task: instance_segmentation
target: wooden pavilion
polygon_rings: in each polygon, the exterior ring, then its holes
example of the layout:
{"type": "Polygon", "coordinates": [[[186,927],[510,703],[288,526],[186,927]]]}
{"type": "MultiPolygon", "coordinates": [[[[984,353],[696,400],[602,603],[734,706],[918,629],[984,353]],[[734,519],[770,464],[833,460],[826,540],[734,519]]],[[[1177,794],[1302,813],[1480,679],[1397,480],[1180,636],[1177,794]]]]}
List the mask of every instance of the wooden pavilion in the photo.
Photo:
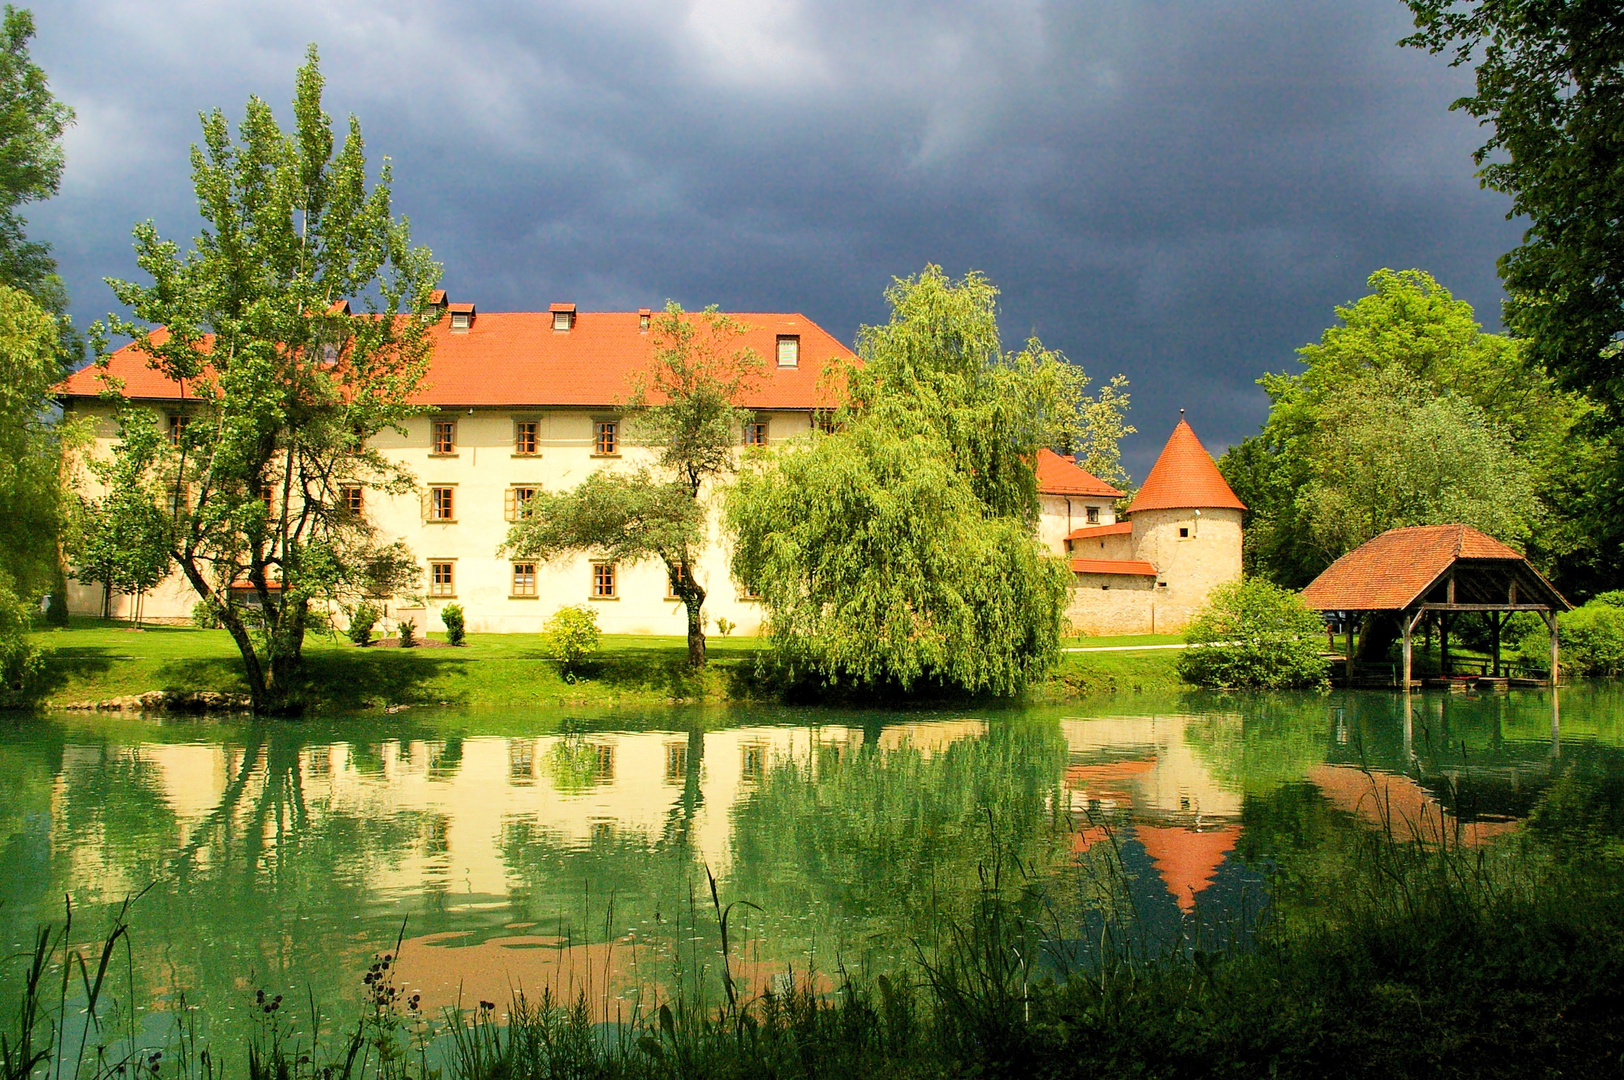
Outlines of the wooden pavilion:
{"type": "Polygon", "coordinates": [[[1493,676],[1500,677],[1500,633],[1514,611],[1538,612],[1549,628],[1551,684],[1557,679],[1559,648],[1556,615],[1572,607],[1521,554],[1468,525],[1456,524],[1397,528],[1384,532],[1336,561],[1305,589],[1302,596],[1312,609],[1340,614],[1347,637],[1347,677],[1353,682],[1353,617],[1376,613],[1397,615],[1403,645],[1402,688],[1412,687],[1412,635],[1425,616],[1434,615],[1438,621],[1443,672],[1449,674],[1448,634],[1451,623],[1463,613],[1485,613],[1491,618],[1493,676]]]}

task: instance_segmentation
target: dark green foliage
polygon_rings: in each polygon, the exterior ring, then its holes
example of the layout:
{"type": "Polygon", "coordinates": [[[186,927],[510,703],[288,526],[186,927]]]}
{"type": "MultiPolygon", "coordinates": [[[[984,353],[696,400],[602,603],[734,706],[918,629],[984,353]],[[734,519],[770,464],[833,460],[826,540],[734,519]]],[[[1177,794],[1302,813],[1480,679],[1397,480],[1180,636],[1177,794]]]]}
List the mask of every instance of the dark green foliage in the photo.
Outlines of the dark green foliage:
{"type": "Polygon", "coordinates": [[[463,610],[459,604],[452,603],[445,606],[441,613],[441,619],[446,629],[448,643],[455,647],[463,644],[465,637],[465,619],[463,610]]]}
{"type": "Polygon", "coordinates": [[[1508,216],[1528,221],[1522,244],[1501,258],[1498,269],[1510,295],[1505,312],[1507,324],[1528,341],[1533,357],[1569,387],[1590,395],[1607,407],[1612,425],[1624,418],[1624,354],[1617,343],[1624,332],[1624,244],[1620,243],[1624,204],[1618,153],[1624,140],[1624,23],[1613,0],[1408,0],[1418,32],[1404,44],[1450,55],[1452,65],[1475,64],[1475,92],[1452,103],[1489,126],[1492,134],[1474,155],[1484,185],[1513,197],[1508,216]]]}
{"type": "Polygon", "coordinates": [[[45,603],[44,618],[47,625],[60,628],[69,625],[69,614],[65,594],[61,589],[56,589],[47,595],[45,603]]]}
{"type": "Polygon", "coordinates": [[[28,240],[21,208],[28,203],[50,198],[58,192],[65,161],[61,138],[74,119],[74,111],[52,95],[45,72],[31,61],[28,46],[36,31],[31,11],[6,4],[0,36],[0,283],[25,291],[41,307],[57,316],[53,347],[60,370],[71,366],[82,357],[82,342],[65,317],[67,297],[48,244],[28,240]]]}
{"type": "Polygon", "coordinates": [[[416,621],[410,619],[400,620],[397,626],[397,636],[400,648],[415,648],[418,644],[416,621]]]}
{"type": "Polygon", "coordinates": [[[1206,605],[1189,624],[1184,636],[1189,647],[1179,657],[1179,674],[1189,682],[1206,687],[1230,689],[1271,689],[1328,685],[1328,670],[1322,655],[1325,645],[1324,624],[1319,614],[1308,608],[1297,594],[1260,578],[1249,578],[1215,587],[1206,605]]]}

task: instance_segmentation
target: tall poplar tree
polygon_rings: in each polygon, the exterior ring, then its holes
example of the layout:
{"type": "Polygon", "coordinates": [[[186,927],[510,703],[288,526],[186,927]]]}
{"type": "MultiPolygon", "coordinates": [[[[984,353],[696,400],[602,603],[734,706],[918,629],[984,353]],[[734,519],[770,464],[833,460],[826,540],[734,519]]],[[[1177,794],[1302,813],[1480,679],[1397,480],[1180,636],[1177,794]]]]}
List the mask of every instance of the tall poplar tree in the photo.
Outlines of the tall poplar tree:
{"type": "Polygon", "coordinates": [[[213,608],[240,650],[256,712],[295,712],[304,635],[331,607],[355,592],[404,587],[416,567],[403,547],[383,544],[363,514],[352,513],[348,489],[409,491],[414,479],[367,444],[377,432],[402,429],[429,359],[430,295],[441,272],[427,249],[412,245],[408,222],[393,215],[388,161],[370,185],[360,126],[354,116],[340,148],[321,102],[323,83],[313,45],[296,79],[293,130],[284,134],[264,100],[250,97],[235,143],[219,109],[202,117],[203,146],[192,148],[193,181],[205,229],[185,254],[147,222],[134,228],[137,262],[152,284],[108,280],[135,320],[113,316],[93,333],[105,372],[105,331],[127,335],[155,368],[181,386],[185,422],[158,438],[150,408],[124,406],[108,498],[157,500],[170,522],[161,538],[173,562],[202,600],[213,608]]]}

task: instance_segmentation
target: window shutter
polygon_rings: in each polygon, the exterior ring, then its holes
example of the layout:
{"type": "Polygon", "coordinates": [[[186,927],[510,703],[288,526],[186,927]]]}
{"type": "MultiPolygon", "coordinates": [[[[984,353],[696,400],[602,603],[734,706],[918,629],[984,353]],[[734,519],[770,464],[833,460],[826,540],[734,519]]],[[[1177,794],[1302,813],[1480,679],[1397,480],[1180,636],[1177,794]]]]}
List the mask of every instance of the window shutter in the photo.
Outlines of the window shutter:
{"type": "Polygon", "coordinates": [[[425,488],[420,491],[420,509],[422,521],[426,523],[431,519],[431,509],[432,489],[425,488]]]}
{"type": "Polygon", "coordinates": [[[514,522],[517,518],[517,496],[516,489],[510,487],[504,491],[504,513],[506,522],[514,522]]]}

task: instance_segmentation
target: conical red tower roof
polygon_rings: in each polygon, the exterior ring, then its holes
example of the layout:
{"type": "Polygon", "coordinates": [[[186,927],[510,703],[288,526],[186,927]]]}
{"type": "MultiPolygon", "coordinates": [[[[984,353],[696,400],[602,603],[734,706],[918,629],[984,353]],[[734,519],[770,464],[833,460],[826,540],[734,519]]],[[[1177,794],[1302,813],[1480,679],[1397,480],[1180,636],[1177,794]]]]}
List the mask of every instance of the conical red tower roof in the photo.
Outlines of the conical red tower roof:
{"type": "Polygon", "coordinates": [[[1234,494],[1219,472],[1213,459],[1201,443],[1188,423],[1182,417],[1126,513],[1130,514],[1144,510],[1183,508],[1230,508],[1244,510],[1245,506],[1234,494]]]}

